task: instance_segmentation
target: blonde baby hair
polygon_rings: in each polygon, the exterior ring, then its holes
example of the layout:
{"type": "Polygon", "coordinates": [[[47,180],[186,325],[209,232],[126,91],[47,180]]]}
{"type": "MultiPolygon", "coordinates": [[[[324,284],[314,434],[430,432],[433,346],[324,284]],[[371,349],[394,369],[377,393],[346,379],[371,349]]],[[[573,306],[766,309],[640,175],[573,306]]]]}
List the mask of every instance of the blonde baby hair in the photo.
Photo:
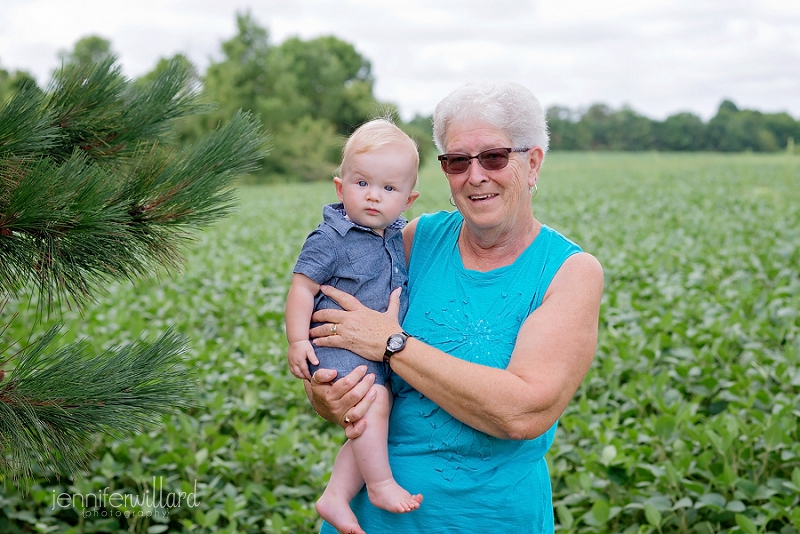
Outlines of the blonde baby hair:
{"type": "Polygon", "coordinates": [[[375,118],[361,125],[351,134],[344,146],[343,151],[342,163],[336,172],[340,176],[346,172],[350,158],[354,155],[370,151],[389,144],[396,144],[409,150],[409,156],[413,157],[415,168],[419,167],[419,155],[417,143],[390,120],[385,118],[375,118]]]}

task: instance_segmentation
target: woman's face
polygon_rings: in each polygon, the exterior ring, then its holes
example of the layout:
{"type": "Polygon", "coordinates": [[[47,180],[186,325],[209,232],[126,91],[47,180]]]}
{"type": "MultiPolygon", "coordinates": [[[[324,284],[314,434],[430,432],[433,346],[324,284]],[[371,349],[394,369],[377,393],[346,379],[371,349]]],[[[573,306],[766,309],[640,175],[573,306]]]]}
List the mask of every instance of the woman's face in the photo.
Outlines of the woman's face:
{"type": "MultiPolygon", "coordinates": [[[[455,204],[469,226],[475,230],[505,230],[511,228],[523,217],[531,217],[530,189],[536,182],[543,152],[537,148],[526,152],[509,154],[509,164],[503,169],[491,171],[484,169],[476,159],[472,159],[466,172],[459,174],[446,174],[455,204]]],[[[445,153],[459,153],[474,156],[491,148],[529,148],[512,146],[511,140],[505,133],[486,123],[470,121],[452,124],[447,131],[445,153]]]]}

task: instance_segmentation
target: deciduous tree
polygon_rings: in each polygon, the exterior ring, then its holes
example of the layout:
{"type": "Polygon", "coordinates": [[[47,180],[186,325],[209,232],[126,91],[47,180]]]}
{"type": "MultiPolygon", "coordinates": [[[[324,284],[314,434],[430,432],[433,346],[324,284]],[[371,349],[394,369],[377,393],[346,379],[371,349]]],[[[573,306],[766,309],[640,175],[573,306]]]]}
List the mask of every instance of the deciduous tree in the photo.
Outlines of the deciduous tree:
{"type": "Polygon", "coordinates": [[[273,138],[273,151],[270,159],[262,161],[264,172],[295,176],[305,180],[329,178],[339,162],[344,137],[369,118],[394,110],[393,106],[379,103],[373,94],[373,81],[370,62],[359,54],[352,45],[332,36],[321,37],[310,40],[291,38],[276,46],[270,45],[268,30],[262,27],[248,14],[239,14],[237,18],[237,35],[222,44],[223,58],[210,65],[203,79],[204,89],[208,99],[218,103],[218,109],[202,120],[206,127],[227,118],[238,108],[246,109],[259,116],[273,138]]]}

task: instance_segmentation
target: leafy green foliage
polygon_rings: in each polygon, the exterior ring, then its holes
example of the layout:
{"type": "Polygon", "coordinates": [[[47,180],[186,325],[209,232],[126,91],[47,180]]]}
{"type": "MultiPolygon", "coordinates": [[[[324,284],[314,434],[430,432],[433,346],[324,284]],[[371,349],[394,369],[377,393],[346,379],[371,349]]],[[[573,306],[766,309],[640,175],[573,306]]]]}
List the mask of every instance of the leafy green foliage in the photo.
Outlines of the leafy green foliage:
{"type": "Polygon", "coordinates": [[[800,502],[793,480],[800,475],[798,388],[800,384],[800,280],[796,266],[800,260],[800,214],[797,183],[800,178],[800,161],[790,158],[641,155],[636,157],[577,155],[569,160],[570,181],[583,185],[549,194],[549,178],[560,160],[552,154],[539,188],[544,195],[539,213],[598,256],[605,268],[606,283],[596,364],[561,420],[560,436],[550,458],[555,489],[555,504],[565,532],[747,532],[751,522],[759,532],[796,532],[800,525],[793,514],[800,502]]]}
{"type": "MultiPolygon", "coordinates": [[[[199,132],[219,120],[228,118],[235,109],[242,108],[261,117],[267,130],[271,133],[274,146],[273,157],[263,161],[264,172],[295,176],[307,180],[330,176],[337,163],[339,143],[334,124],[326,116],[313,116],[308,94],[311,81],[305,79],[296,72],[298,68],[310,75],[311,66],[293,63],[303,55],[304,42],[293,39],[293,54],[288,54],[282,48],[270,46],[267,29],[261,28],[249,14],[237,16],[238,34],[222,44],[224,59],[209,66],[204,78],[204,90],[210,100],[218,103],[219,109],[204,119],[199,132]]],[[[315,78],[314,83],[320,87],[323,81],[315,78]]],[[[328,70],[337,67],[335,62],[328,70]]]]}
{"type": "Polygon", "coordinates": [[[421,164],[424,164],[429,158],[433,158],[438,152],[433,142],[432,127],[432,116],[426,116],[416,115],[413,119],[407,123],[400,122],[399,117],[394,122],[417,143],[421,164]]]}
{"type": "Polygon", "coordinates": [[[267,29],[260,26],[249,14],[237,15],[237,35],[222,44],[223,59],[210,64],[203,78],[203,88],[208,100],[218,103],[218,109],[209,115],[179,127],[187,138],[229,118],[236,109],[245,109],[259,117],[272,136],[273,150],[270,157],[262,161],[264,175],[287,176],[306,181],[329,179],[339,164],[344,138],[368,119],[397,112],[393,105],[378,102],[373,93],[374,82],[369,61],[356,51],[353,45],[332,36],[324,36],[309,40],[292,37],[278,45],[270,44],[267,29]]]}
{"type": "MultiPolygon", "coordinates": [[[[786,156],[746,156],[554,153],[548,156],[533,204],[538,217],[598,256],[607,274],[598,350],[593,367],[561,421],[548,461],[554,485],[554,508],[559,532],[591,533],[722,532],[795,533],[800,527],[800,442],[797,424],[800,381],[800,280],[796,267],[800,262],[800,161],[786,156]]],[[[141,336],[157,336],[172,325],[193,340],[189,359],[196,369],[201,407],[166,417],[162,429],[146,432],[128,442],[104,437],[96,442],[93,465],[81,476],[57,481],[38,479],[27,498],[10,488],[0,495],[0,531],[9,532],[28,530],[71,532],[259,532],[312,533],[319,527],[312,505],[324,487],[334,458],[344,438],[342,430],[319,419],[309,407],[300,383],[286,370],[283,307],[292,267],[304,239],[320,220],[322,204],[335,200],[332,183],[242,187],[240,211],[201,235],[188,252],[185,275],[136,285],[116,284],[81,316],[70,311],[63,344],[84,337],[100,349],[141,336]],[[81,506],[53,507],[54,494],[113,490],[139,496],[153,486],[153,477],[162,477],[167,491],[197,491],[197,506],[171,507],[166,518],[143,506],[128,510],[140,515],[103,517],[81,506]]],[[[408,216],[449,207],[447,182],[432,160],[421,172],[420,196],[408,216]]],[[[29,310],[11,302],[3,314],[20,313],[11,331],[27,321],[29,310]]]]}

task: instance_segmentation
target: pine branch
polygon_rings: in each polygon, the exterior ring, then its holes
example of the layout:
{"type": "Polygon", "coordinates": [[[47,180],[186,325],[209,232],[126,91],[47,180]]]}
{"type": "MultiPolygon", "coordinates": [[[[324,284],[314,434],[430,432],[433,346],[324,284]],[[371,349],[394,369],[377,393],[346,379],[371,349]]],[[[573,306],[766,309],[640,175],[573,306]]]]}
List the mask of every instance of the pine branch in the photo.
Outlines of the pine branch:
{"type": "Polygon", "coordinates": [[[38,88],[28,88],[17,92],[0,110],[0,206],[7,202],[7,193],[15,187],[22,176],[20,166],[38,157],[38,155],[51,149],[57,145],[60,134],[57,127],[52,125],[52,117],[43,108],[44,96],[38,88]]]}
{"type": "Polygon", "coordinates": [[[59,167],[47,158],[21,166],[22,177],[5,203],[0,202],[0,266],[0,285],[16,297],[22,289],[34,285],[43,297],[39,302],[48,308],[56,300],[66,300],[69,296],[81,303],[90,298],[95,285],[115,278],[132,277],[147,272],[147,267],[126,249],[127,217],[123,206],[108,205],[116,193],[117,186],[100,167],[87,164],[85,155],[78,153],[59,167]]]}
{"type": "Polygon", "coordinates": [[[63,143],[49,155],[61,161],[70,157],[75,146],[84,151],[93,159],[106,160],[108,164],[118,163],[120,158],[131,156],[143,140],[165,140],[171,136],[172,123],[178,118],[208,111],[213,107],[199,102],[198,95],[189,90],[192,65],[177,59],[170,60],[165,68],[150,84],[140,85],[132,83],[123,77],[114,56],[96,64],[84,63],[69,64],[57,73],[48,90],[48,99],[44,108],[52,110],[53,122],[61,129],[63,143]]]}
{"type": "Polygon", "coordinates": [[[133,199],[140,199],[132,214],[136,223],[143,224],[165,225],[172,227],[206,225],[229,212],[233,199],[233,180],[238,176],[254,170],[257,162],[263,155],[263,139],[257,135],[260,127],[259,121],[251,114],[238,111],[227,124],[208,134],[192,147],[178,157],[159,161],[153,157],[154,164],[140,169],[138,175],[132,179],[126,195],[133,199]]]}
{"type": "Polygon", "coordinates": [[[10,159],[17,160],[27,158],[52,149],[57,143],[60,135],[57,127],[53,125],[51,115],[43,111],[44,96],[36,87],[18,91],[0,110],[0,161],[10,159]]]}
{"type": "Polygon", "coordinates": [[[25,288],[34,286],[40,295],[39,306],[49,312],[58,303],[74,301],[80,308],[111,280],[137,278],[162,268],[179,269],[182,259],[179,250],[195,230],[225,215],[233,205],[233,178],[252,169],[263,154],[264,141],[257,119],[240,112],[226,125],[209,134],[196,145],[182,152],[164,141],[172,119],[206,108],[188,88],[190,65],[175,60],[150,84],[141,88],[123,79],[112,58],[98,65],[71,65],[57,76],[46,99],[29,96],[29,100],[15,103],[11,113],[2,113],[16,124],[0,147],[0,291],[18,297],[25,288]],[[28,143],[26,157],[15,157],[9,148],[22,144],[16,138],[28,131],[48,142],[28,143]],[[36,101],[44,107],[39,112],[58,126],[54,131],[35,118],[36,101]],[[32,149],[45,150],[37,155],[32,149]]]}
{"type": "MultiPolygon", "coordinates": [[[[183,152],[170,144],[171,123],[176,118],[205,109],[189,86],[190,65],[183,61],[172,62],[149,85],[131,83],[123,77],[112,59],[96,64],[70,65],[57,75],[45,96],[32,92],[21,93],[0,110],[0,293],[18,297],[31,288],[39,293],[40,314],[70,299],[81,307],[111,280],[141,277],[163,267],[177,268],[182,261],[178,250],[194,230],[226,214],[232,205],[234,177],[252,169],[263,156],[264,139],[257,120],[243,113],[183,152]]],[[[171,331],[152,344],[141,342],[92,357],[86,342],[54,349],[55,329],[18,353],[15,369],[6,377],[0,361],[0,472],[28,482],[34,462],[73,474],[86,462],[93,432],[125,433],[132,427],[156,421],[161,414],[185,405],[190,383],[180,367],[183,344],[171,331]]]]}
{"type": "Polygon", "coordinates": [[[137,132],[137,138],[162,139],[172,137],[172,125],[175,120],[186,116],[210,112],[216,107],[211,104],[198,102],[198,93],[191,86],[196,75],[192,64],[182,57],[178,56],[168,61],[165,67],[153,81],[143,85],[131,84],[123,96],[125,103],[125,112],[123,120],[133,132],[137,132]]]}
{"type": "Polygon", "coordinates": [[[91,355],[89,345],[83,341],[55,350],[53,346],[59,330],[54,327],[38,340],[16,355],[16,368],[4,377],[0,370],[0,472],[17,483],[30,478],[32,459],[61,472],[73,474],[86,466],[90,452],[92,435],[97,432],[118,436],[129,434],[131,430],[157,423],[163,415],[195,404],[190,401],[193,385],[182,363],[186,349],[182,338],[169,331],[153,343],[138,342],[108,351],[100,355],[91,355]]]}
{"type": "Polygon", "coordinates": [[[67,65],[57,72],[47,91],[48,96],[44,108],[52,113],[53,121],[62,134],[62,142],[47,154],[60,163],[71,157],[75,147],[79,148],[95,158],[123,156],[129,148],[121,137],[128,127],[121,119],[124,113],[124,104],[123,95],[128,85],[114,57],[110,57],[99,63],[75,63],[67,65]]]}

